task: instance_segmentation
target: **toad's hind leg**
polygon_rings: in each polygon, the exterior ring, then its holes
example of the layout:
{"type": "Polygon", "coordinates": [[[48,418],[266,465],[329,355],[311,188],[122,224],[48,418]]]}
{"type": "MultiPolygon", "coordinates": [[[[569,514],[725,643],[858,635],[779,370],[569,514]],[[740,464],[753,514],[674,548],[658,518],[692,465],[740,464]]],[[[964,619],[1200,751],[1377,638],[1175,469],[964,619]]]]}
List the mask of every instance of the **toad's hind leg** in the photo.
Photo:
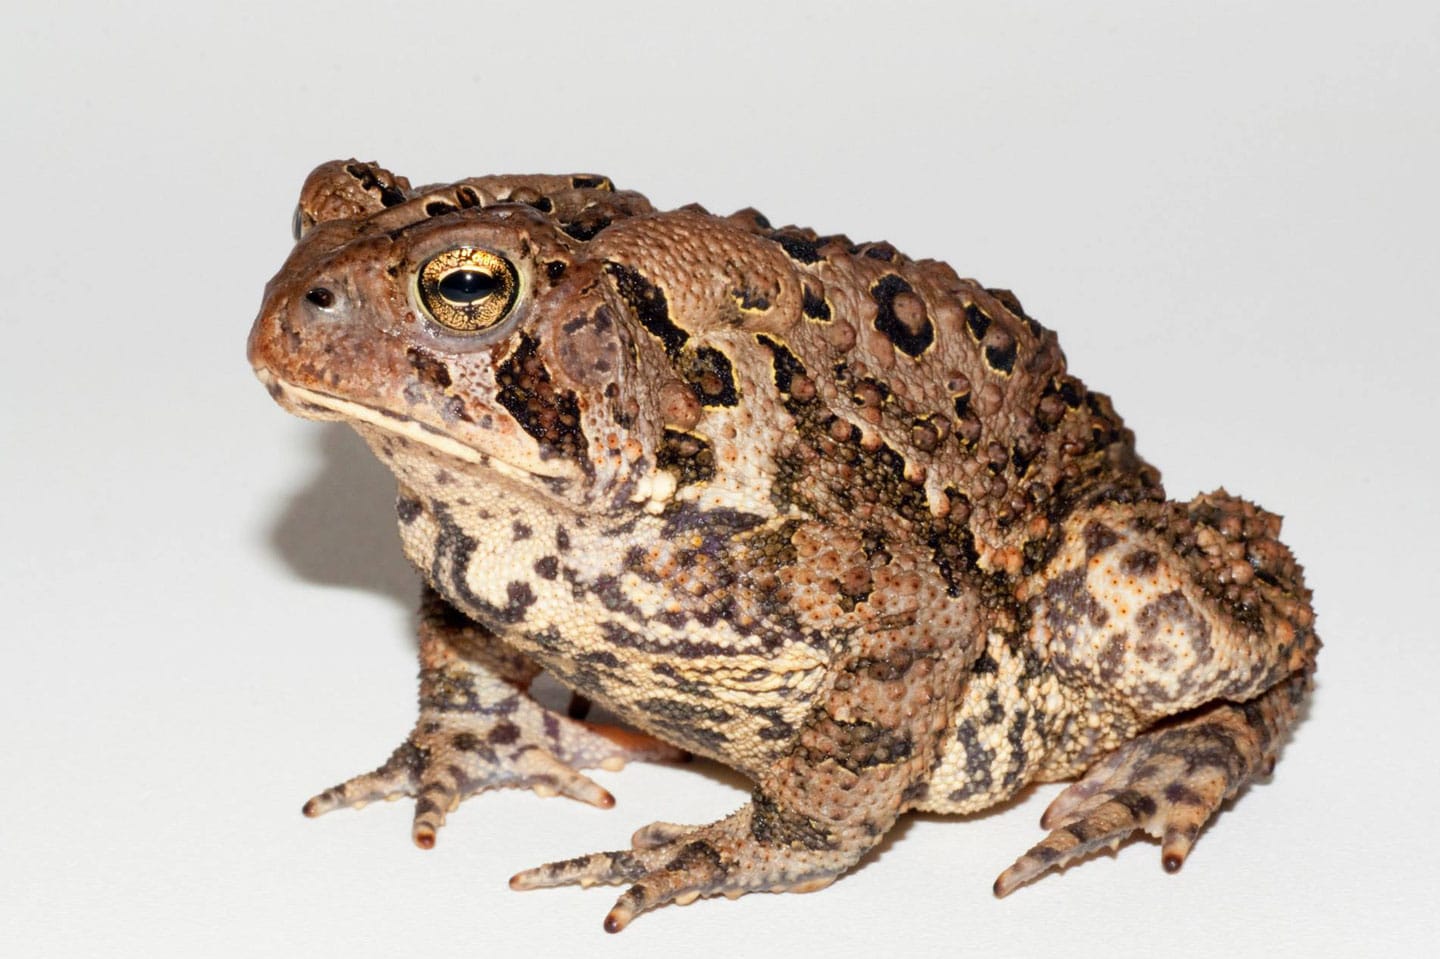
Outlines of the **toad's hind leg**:
{"type": "Polygon", "coordinates": [[[1309,675],[1299,674],[1246,704],[1217,703],[1179,721],[1152,730],[1125,744],[1093,767],[1049,806],[1040,824],[1052,832],[1023,855],[995,881],[994,892],[1001,897],[1052,868],[1059,868],[1102,848],[1116,846],[1133,833],[1141,830],[1162,840],[1162,863],[1168,872],[1179,870],[1202,827],[1222,803],[1255,777],[1268,774],[1305,693],[1309,675]]]}
{"type": "Polygon", "coordinates": [[[360,807],[373,800],[412,796],[417,799],[411,837],[419,847],[430,848],[446,817],[464,798],[484,790],[509,786],[529,788],[542,795],[564,795],[602,807],[612,806],[613,796],[575,769],[590,767],[617,768],[632,759],[679,759],[683,752],[642,734],[573,720],[549,710],[530,698],[526,690],[540,669],[488,631],[460,614],[427,586],[420,614],[420,715],[410,735],[379,768],[321,792],[304,805],[304,814],[313,817],[341,807],[360,807]]]}
{"type": "Polygon", "coordinates": [[[1000,877],[994,888],[1001,896],[1046,871],[1144,830],[1162,839],[1163,864],[1170,872],[1179,868],[1203,825],[1227,797],[1269,768],[1309,686],[1319,645],[1301,569],[1279,538],[1280,518],[1219,490],[1186,503],[1104,504],[1072,515],[1062,547],[1031,590],[1032,640],[1056,678],[1057,700],[1076,704],[1070,728],[1091,729],[1079,719],[1108,716],[1097,735],[1057,737],[1045,777],[1091,768],[1048,809],[1041,826],[1053,831],[1000,877]]]}

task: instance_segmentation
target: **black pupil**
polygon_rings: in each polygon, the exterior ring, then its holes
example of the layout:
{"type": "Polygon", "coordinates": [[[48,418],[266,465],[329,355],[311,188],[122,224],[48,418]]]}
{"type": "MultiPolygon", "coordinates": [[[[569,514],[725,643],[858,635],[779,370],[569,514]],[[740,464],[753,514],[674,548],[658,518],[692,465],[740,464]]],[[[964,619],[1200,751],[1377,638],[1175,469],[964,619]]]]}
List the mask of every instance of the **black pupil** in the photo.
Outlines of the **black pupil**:
{"type": "Polygon", "coordinates": [[[474,270],[457,270],[445,275],[438,283],[438,291],[447,300],[458,303],[470,303],[488,296],[495,292],[500,285],[495,277],[487,273],[474,270]]]}

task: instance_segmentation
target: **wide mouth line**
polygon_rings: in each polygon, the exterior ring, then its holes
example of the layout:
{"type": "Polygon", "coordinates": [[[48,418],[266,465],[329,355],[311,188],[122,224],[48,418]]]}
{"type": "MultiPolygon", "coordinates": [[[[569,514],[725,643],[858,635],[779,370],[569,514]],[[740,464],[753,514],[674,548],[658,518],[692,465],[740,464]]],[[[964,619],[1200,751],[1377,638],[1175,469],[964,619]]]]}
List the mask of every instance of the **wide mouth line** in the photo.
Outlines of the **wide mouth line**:
{"type": "Polygon", "coordinates": [[[257,367],[255,371],[258,378],[271,390],[277,389],[294,402],[339,414],[348,419],[362,422],[413,440],[452,457],[474,464],[497,465],[491,458],[427,424],[408,416],[298,385],[276,376],[267,369],[257,367]]]}

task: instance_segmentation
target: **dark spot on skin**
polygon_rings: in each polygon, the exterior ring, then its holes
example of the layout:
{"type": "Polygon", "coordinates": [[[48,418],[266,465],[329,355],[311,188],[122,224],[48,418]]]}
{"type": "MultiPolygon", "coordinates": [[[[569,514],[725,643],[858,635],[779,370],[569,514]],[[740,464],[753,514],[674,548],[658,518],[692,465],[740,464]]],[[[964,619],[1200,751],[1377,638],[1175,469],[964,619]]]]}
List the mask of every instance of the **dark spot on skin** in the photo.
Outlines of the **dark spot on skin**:
{"type": "Polygon", "coordinates": [[[553,385],[549,372],[537,356],[539,342],[527,334],[521,334],[518,348],[497,368],[498,400],[527,433],[538,441],[542,458],[565,457],[579,463],[588,473],[592,467],[584,453],[586,444],[580,425],[580,416],[577,397],[570,391],[559,392],[553,385]]]}
{"type": "Polygon", "coordinates": [[[718,407],[732,407],[739,402],[731,361],[723,352],[710,347],[700,347],[692,353],[682,353],[675,363],[677,373],[691,388],[693,393],[703,406],[718,407]]]}
{"type": "Polygon", "coordinates": [[[804,366],[787,347],[763,334],[757,334],[755,339],[773,353],[774,382],[782,394],[791,394],[794,377],[807,375],[804,366]]]}
{"type": "Polygon", "coordinates": [[[971,303],[965,306],[965,313],[967,325],[977,343],[983,340],[992,320],[987,316],[975,304],[971,303]]]}
{"type": "Polygon", "coordinates": [[[565,273],[567,265],[564,261],[555,260],[546,262],[545,266],[547,278],[552,282],[558,281],[565,273]]]}
{"type": "Polygon", "coordinates": [[[481,201],[479,195],[472,187],[466,186],[459,186],[456,191],[456,198],[461,208],[472,208],[481,206],[481,201]]]}
{"type": "Polygon", "coordinates": [[[571,542],[567,528],[563,526],[559,526],[556,531],[556,545],[558,550],[563,551],[570,550],[571,542]]]}
{"type": "Polygon", "coordinates": [[[612,220],[608,217],[592,211],[588,211],[576,220],[560,224],[560,229],[568,235],[577,240],[583,242],[591,240],[611,224],[612,220]]]}
{"type": "Polygon", "coordinates": [[[460,396],[448,396],[442,407],[442,414],[448,421],[459,420],[467,422],[474,422],[469,414],[464,401],[460,396]]]}
{"type": "Polygon", "coordinates": [[[634,313],[636,318],[647,331],[661,340],[667,354],[673,360],[688,339],[688,333],[673,323],[668,312],[668,305],[664,292],[639,273],[617,263],[610,262],[605,265],[605,271],[614,281],[618,293],[634,313]]]}
{"type": "Polygon", "coordinates": [[[711,480],[716,472],[713,451],[708,441],[699,435],[669,428],[665,428],[663,442],[655,455],[658,467],[675,472],[678,483],[682,486],[711,480]]]}
{"type": "Polygon", "coordinates": [[[540,212],[548,214],[553,212],[554,206],[550,198],[545,196],[541,196],[533,200],[529,201],[529,205],[540,212]]]}
{"type": "Polygon", "coordinates": [[[1209,641],[1211,630],[1209,625],[1179,589],[1158,597],[1136,613],[1135,620],[1138,638],[1134,648],[1137,655],[1161,669],[1173,662],[1175,655],[1168,643],[1157,639],[1162,631],[1171,632],[1177,627],[1183,630],[1185,642],[1193,652],[1197,663],[1208,663],[1213,657],[1213,650],[1209,641]]]}
{"type": "Polygon", "coordinates": [[[735,716],[723,708],[653,697],[636,702],[633,707],[645,713],[645,726],[665,739],[704,754],[714,755],[722,751],[729,738],[720,727],[734,720],[735,716]]]}
{"type": "Polygon", "coordinates": [[[753,712],[765,719],[768,724],[758,730],[757,735],[763,741],[786,741],[792,738],[796,731],[794,726],[784,720],[779,709],[770,707],[753,710],[753,712]]]}
{"type": "Polygon", "coordinates": [[[424,207],[426,215],[432,217],[441,216],[459,211],[454,205],[441,201],[436,200],[427,202],[424,207]]]}
{"type": "Polygon", "coordinates": [[[479,745],[479,741],[475,735],[467,732],[462,732],[455,735],[451,738],[451,746],[456,749],[463,752],[472,752],[476,750],[479,745]]]}
{"type": "Polygon", "coordinates": [[[1130,575],[1140,577],[1148,576],[1154,573],[1158,567],[1159,557],[1154,551],[1146,549],[1135,549],[1128,553],[1121,561],[1121,568],[1130,575]]]}
{"type": "Polygon", "coordinates": [[[991,688],[985,699],[986,707],[986,712],[979,717],[982,726],[992,726],[1000,724],[1005,718],[1004,706],[1001,702],[999,690],[991,688]]]}
{"type": "Polygon", "coordinates": [[[1011,749],[1010,766],[1002,779],[1002,787],[1008,789],[1018,783],[1022,774],[1029,765],[1029,759],[1025,746],[1024,737],[1030,718],[1028,713],[1022,709],[1015,712],[1006,737],[1011,749]]]}
{"type": "Polygon", "coordinates": [[[823,259],[815,242],[809,239],[791,234],[778,233],[770,237],[782,247],[788,257],[796,262],[804,264],[816,263],[823,259]]]}
{"type": "Polygon", "coordinates": [[[763,294],[750,288],[738,288],[731,291],[731,295],[743,311],[758,312],[768,310],[770,306],[768,298],[763,294]]]}
{"type": "MultiPolygon", "coordinates": [[[[438,503],[432,505],[432,513],[439,528],[428,576],[430,582],[445,585],[445,595],[462,607],[462,611],[489,628],[513,626],[524,620],[527,611],[536,601],[530,585],[520,582],[511,582],[507,588],[507,604],[500,607],[477,595],[470,588],[466,575],[478,544],[458,525],[445,507],[438,503]]],[[[443,695],[438,702],[439,709],[448,708],[443,695]]]]}
{"type": "Polygon", "coordinates": [[[1123,673],[1126,652],[1128,647],[1129,637],[1127,632],[1118,632],[1112,636],[1098,656],[1097,662],[1100,677],[1104,682],[1113,683],[1117,682],[1123,673]]]}
{"type": "Polygon", "coordinates": [[[803,287],[802,298],[802,312],[807,318],[818,321],[827,322],[832,319],[832,313],[829,305],[822,295],[817,294],[808,284],[803,287]]]}
{"type": "Polygon", "coordinates": [[[971,667],[971,673],[982,675],[997,673],[998,669],[998,662],[986,652],[977,657],[971,667]]]}
{"type": "Polygon", "coordinates": [[[1207,804],[1201,796],[1183,783],[1176,782],[1166,786],[1163,794],[1165,799],[1172,804],[1195,807],[1203,807],[1207,804]]]}
{"type": "Polygon", "coordinates": [[[837,841],[821,826],[807,817],[784,810],[774,801],[757,789],[752,794],[752,809],[751,832],[753,838],[762,845],[781,848],[797,847],[817,851],[836,849],[837,841]]]}
{"type": "Polygon", "coordinates": [[[406,195],[392,183],[381,181],[375,169],[365,164],[348,164],[345,168],[347,173],[357,180],[362,188],[368,192],[377,192],[383,206],[389,208],[406,202],[406,195]]]}
{"type": "Polygon", "coordinates": [[[512,581],[507,586],[507,613],[516,616],[516,621],[524,618],[525,612],[535,603],[536,598],[531,586],[527,583],[519,581],[512,581]]]}
{"type": "Polygon", "coordinates": [[[723,708],[664,698],[656,697],[638,701],[635,706],[651,717],[691,726],[718,727],[735,720],[735,715],[723,708]]]}
{"type": "Polygon", "coordinates": [[[528,525],[519,521],[514,521],[512,524],[512,536],[514,541],[519,541],[529,539],[533,534],[533,529],[528,525]]]}
{"type": "Polygon", "coordinates": [[[993,782],[993,768],[996,757],[995,751],[983,745],[976,724],[968,719],[960,722],[957,727],[956,739],[965,751],[965,784],[962,788],[952,791],[947,798],[953,802],[960,802],[974,795],[983,795],[991,789],[993,782]]]}
{"type": "Polygon", "coordinates": [[[1128,789],[1122,791],[1114,796],[1112,801],[1126,808],[1137,823],[1142,823],[1154,816],[1158,808],[1154,799],[1134,789],[1128,789]]]}
{"type": "Polygon", "coordinates": [[[1060,382],[1058,390],[1061,397],[1069,408],[1078,409],[1086,397],[1086,391],[1080,382],[1070,377],[1065,377],[1060,382]]]}
{"type": "Polygon", "coordinates": [[[1115,544],[1118,540],[1118,535],[1108,527],[1097,521],[1092,521],[1085,527],[1083,535],[1085,543],[1087,561],[1115,544]]]}
{"type": "Polygon", "coordinates": [[[855,773],[877,766],[898,763],[910,757],[914,751],[914,743],[907,731],[888,728],[881,724],[864,720],[848,722],[831,719],[824,723],[824,728],[834,742],[833,753],[826,758],[855,773]]]}
{"type": "Polygon", "coordinates": [[[613,191],[613,184],[607,177],[596,175],[573,175],[571,179],[571,186],[576,189],[596,189],[604,191],[613,191]]]}
{"type": "Polygon", "coordinates": [[[537,560],[534,564],[534,568],[537,574],[543,578],[549,580],[554,580],[558,574],[558,558],[555,556],[547,556],[537,560]]]}
{"type": "Polygon", "coordinates": [[[441,391],[445,390],[451,385],[452,381],[448,367],[432,354],[417,347],[409,347],[406,352],[408,361],[422,381],[441,391]]]}
{"type": "Polygon", "coordinates": [[[1018,478],[1024,478],[1039,451],[1039,447],[1034,445],[1027,438],[1023,437],[1016,442],[1011,452],[1011,462],[1014,468],[1014,475],[1018,478]]]}
{"type": "Polygon", "coordinates": [[[862,252],[865,257],[886,262],[892,262],[899,252],[890,244],[885,242],[878,242],[864,247],[862,252]]]}
{"type": "Polygon", "coordinates": [[[618,657],[606,650],[583,652],[576,658],[578,662],[590,665],[597,665],[612,669],[621,669],[624,665],[618,657]]]}
{"type": "Polygon", "coordinates": [[[1091,595],[1086,584],[1086,571],[1082,568],[1068,570],[1052,578],[1042,593],[1042,608],[1043,621],[1052,634],[1061,640],[1054,648],[1051,661],[1059,672],[1079,671],[1082,676],[1089,648],[1088,643],[1091,629],[1098,629],[1108,621],[1109,611],[1091,595]]]}
{"type": "Polygon", "coordinates": [[[874,321],[875,328],[889,338],[896,348],[913,357],[921,355],[934,341],[934,327],[922,308],[918,319],[908,320],[897,313],[896,299],[903,294],[914,295],[911,285],[896,274],[888,274],[872,285],[870,292],[877,305],[877,314],[874,321]]]}
{"type": "Polygon", "coordinates": [[[396,500],[396,510],[397,516],[402,524],[409,525],[419,516],[422,510],[422,503],[414,498],[401,497],[396,500]]]}
{"type": "Polygon", "coordinates": [[[968,392],[954,397],[953,401],[956,418],[963,420],[968,418],[971,400],[971,394],[968,392]]]}
{"type": "Polygon", "coordinates": [[[1004,375],[1009,375],[1013,369],[1017,353],[1017,343],[1014,337],[1007,333],[1001,333],[996,336],[997,342],[986,346],[985,351],[985,356],[987,364],[991,369],[1004,375]]]}
{"type": "Polygon", "coordinates": [[[519,740],[520,730],[514,723],[507,721],[502,721],[494,726],[486,737],[488,742],[493,745],[507,745],[519,740]]]}

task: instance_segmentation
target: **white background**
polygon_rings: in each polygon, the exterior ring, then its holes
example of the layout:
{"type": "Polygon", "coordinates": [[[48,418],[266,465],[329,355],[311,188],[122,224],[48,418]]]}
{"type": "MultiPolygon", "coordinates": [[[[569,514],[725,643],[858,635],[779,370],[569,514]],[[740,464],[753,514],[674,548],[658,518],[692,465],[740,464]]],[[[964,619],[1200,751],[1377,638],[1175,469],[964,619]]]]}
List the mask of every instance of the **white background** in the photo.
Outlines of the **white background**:
{"type": "Polygon", "coordinates": [[[585,3],[251,3],[16,4],[0,33],[4,190],[0,265],[3,655],[0,672],[0,950],[7,956],[1001,955],[1414,955],[1433,947],[1440,878],[1432,836],[1437,776],[1437,300],[1440,296],[1440,8],[1434,3],[585,3]],[[812,897],[757,895],[647,913],[617,938],[599,928],[617,889],[509,892],[506,877],[539,862],[623,844],[634,827],[655,819],[708,821],[744,801],[744,783],[716,767],[640,768],[596,775],[620,800],[611,812],[510,791],[468,801],[426,854],[410,845],[408,803],[303,820],[298,807],[309,794],[382,759],[413,721],[413,579],[396,546],[389,479],[347,431],[286,418],[252,379],[242,348],[263,285],[288,250],[290,213],[303,176],[321,160],[374,158],[420,183],[491,172],[603,172],[666,207],[696,201],[722,212],[753,204],[774,219],[881,240],[1019,293],[1029,312],[1059,331],[1075,372],[1114,399],[1178,498],[1223,484],[1287,515],[1286,536],[1308,568],[1325,644],[1314,703],[1270,781],[1251,788],[1211,826],[1179,876],[1163,874],[1156,846],[1143,840],[995,901],[989,884],[1033,840],[1052,786],[990,816],[909,820],[854,873],[812,897]]]}

